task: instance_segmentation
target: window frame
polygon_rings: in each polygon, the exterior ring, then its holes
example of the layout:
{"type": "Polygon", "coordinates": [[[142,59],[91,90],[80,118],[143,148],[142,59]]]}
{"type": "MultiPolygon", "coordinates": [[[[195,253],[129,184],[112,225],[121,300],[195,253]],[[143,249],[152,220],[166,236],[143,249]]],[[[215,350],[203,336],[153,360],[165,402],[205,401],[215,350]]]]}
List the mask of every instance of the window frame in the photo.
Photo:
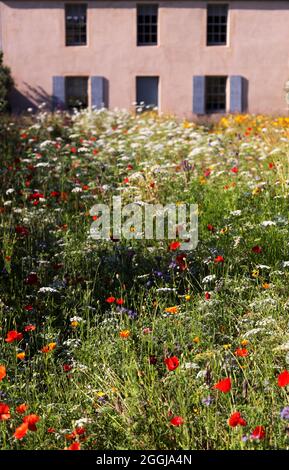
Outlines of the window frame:
{"type": "MultiPolygon", "coordinates": [[[[229,45],[229,29],[230,9],[230,5],[228,2],[224,2],[220,1],[221,2],[207,3],[206,10],[206,46],[209,47],[225,47],[229,45]],[[226,7],[226,21],[225,25],[226,27],[226,31],[227,32],[223,33],[219,31],[209,33],[209,26],[216,27],[217,29],[217,24],[213,23],[209,24],[209,9],[212,8],[216,8],[219,7],[226,7]],[[210,41],[209,38],[209,34],[221,36],[221,34],[225,34],[225,41],[210,41]]],[[[220,26],[224,26],[223,22],[220,26]]]]}
{"type": "MultiPolygon", "coordinates": [[[[228,108],[228,89],[229,77],[226,75],[209,75],[205,77],[205,114],[209,115],[212,114],[219,114],[226,113],[228,108]],[[209,86],[216,88],[221,86],[213,83],[209,85],[209,80],[213,81],[215,79],[225,79],[225,84],[224,91],[220,93],[220,91],[215,93],[216,95],[216,103],[220,103],[221,101],[220,97],[222,96],[224,100],[224,106],[223,108],[208,106],[209,102],[208,96],[214,96],[214,92],[208,93],[209,86]]],[[[211,98],[210,102],[212,103],[213,99],[211,98]]]]}
{"type": "Polygon", "coordinates": [[[85,75],[67,75],[69,76],[65,76],[65,83],[64,87],[65,91],[65,105],[66,109],[71,110],[75,108],[80,109],[85,109],[89,108],[90,104],[89,87],[89,76],[85,75]],[[69,93],[68,85],[68,81],[72,79],[78,79],[85,80],[86,82],[86,103],[83,103],[85,104],[80,106],[74,105],[69,105],[69,98],[68,91],[69,93]]]}
{"type": "MultiPolygon", "coordinates": [[[[141,2],[136,4],[136,43],[137,47],[151,47],[158,46],[159,44],[159,4],[158,2],[154,2],[144,3],[141,2]],[[140,41],[139,37],[141,33],[140,34],[139,27],[140,27],[139,18],[139,10],[142,8],[148,8],[151,7],[156,7],[156,23],[152,23],[152,21],[148,22],[148,26],[150,30],[147,34],[144,30],[142,33],[143,36],[148,35],[151,37],[154,35],[156,36],[156,41],[150,41],[146,42],[144,41],[140,41]],[[156,26],[156,31],[155,33],[151,31],[152,27],[153,27],[156,26]]],[[[146,16],[155,16],[151,14],[146,16]]],[[[145,22],[143,24],[145,27],[145,22]]]]}
{"type": "MultiPolygon", "coordinates": [[[[79,1],[81,2],[66,2],[64,5],[64,24],[65,42],[65,46],[68,47],[84,47],[88,45],[88,3],[79,1]],[[69,42],[69,34],[67,19],[68,14],[67,11],[69,7],[74,7],[78,6],[82,6],[85,7],[85,42],[80,40],[80,42],[69,42]]],[[[78,36],[82,37],[80,36],[84,33],[78,32],[78,36]]],[[[73,35],[73,33],[69,33],[72,35],[73,35]]]]}

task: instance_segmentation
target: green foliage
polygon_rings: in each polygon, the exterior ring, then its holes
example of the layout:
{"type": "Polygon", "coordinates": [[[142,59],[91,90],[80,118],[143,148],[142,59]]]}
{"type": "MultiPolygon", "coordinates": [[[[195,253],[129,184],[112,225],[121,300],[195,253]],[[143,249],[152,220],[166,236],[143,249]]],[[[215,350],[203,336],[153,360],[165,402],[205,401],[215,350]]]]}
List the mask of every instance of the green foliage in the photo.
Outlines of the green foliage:
{"type": "Polygon", "coordinates": [[[8,95],[13,85],[13,81],[10,70],[7,66],[4,65],[3,60],[3,53],[4,52],[0,51],[0,112],[7,110],[8,106],[8,95]]]}
{"type": "Polygon", "coordinates": [[[198,127],[191,123],[149,115],[133,116],[127,112],[80,112],[75,115],[43,113],[20,121],[3,119],[0,125],[0,153],[2,157],[0,168],[0,364],[8,373],[0,379],[0,403],[10,407],[10,418],[2,411],[0,449],[62,449],[71,445],[72,439],[80,443],[82,449],[288,449],[287,421],[280,411],[288,405],[288,387],[279,387],[277,377],[289,364],[289,307],[288,303],[289,257],[288,183],[289,119],[243,116],[226,118],[213,128],[198,127]],[[168,240],[96,241],[87,236],[92,222],[89,211],[96,202],[109,204],[112,196],[121,194],[124,202],[142,201],[150,203],[184,202],[199,204],[199,243],[196,250],[186,253],[186,264],[180,263],[179,250],[171,251],[168,240]],[[28,431],[22,442],[12,437],[24,418],[16,409],[23,402],[29,406],[26,414],[38,414],[37,432],[28,431]],[[218,392],[213,386],[226,376],[232,379],[231,393],[218,392]],[[228,426],[228,418],[238,410],[247,426],[228,426]],[[163,360],[171,356],[178,357],[179,367],[169,371],[163,360]],[[252,433],[256,426],[265,426],[266,437],[253,440],[252,433]],[[171,425],[171,418],[180,415],[184,421],[179,427],[171,425]],[[24,334],[9,343],[8,331],[24,334]],[[85,427],[85,438],[73,430],[85,427]],[[116,299],[123,299],[124,305],[117,304],[116,299]]]}

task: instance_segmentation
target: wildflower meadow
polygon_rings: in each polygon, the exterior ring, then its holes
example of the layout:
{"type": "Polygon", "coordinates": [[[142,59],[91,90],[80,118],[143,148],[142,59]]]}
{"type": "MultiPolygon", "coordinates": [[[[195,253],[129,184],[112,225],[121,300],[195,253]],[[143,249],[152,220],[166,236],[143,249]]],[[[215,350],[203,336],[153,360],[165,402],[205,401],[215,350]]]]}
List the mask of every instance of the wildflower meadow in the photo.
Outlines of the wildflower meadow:
{"type": "Polygon", "coordinates": [[[0,222],[1,246],[0,269],[0,448],[4,450],[176,450],[218,450],[289,449],[289,118],[241,115],[224,117],[217,123],[193,123],[148,113],[135,115],[122,111],[81,111],[71,115],[59,112],[51,114],[41,110],[34,116],[0,118],[0,222]],[[183,251],[179,237],[156,240],[115,237],[112,232],[107,239],[96,240],[91,235],[91,226],[99,217],[90,210],[96,204],[110,205],[114,196],[120,196],[125,204],[195,204],[198,209],[198,243],[194,249],[183,251]]]}

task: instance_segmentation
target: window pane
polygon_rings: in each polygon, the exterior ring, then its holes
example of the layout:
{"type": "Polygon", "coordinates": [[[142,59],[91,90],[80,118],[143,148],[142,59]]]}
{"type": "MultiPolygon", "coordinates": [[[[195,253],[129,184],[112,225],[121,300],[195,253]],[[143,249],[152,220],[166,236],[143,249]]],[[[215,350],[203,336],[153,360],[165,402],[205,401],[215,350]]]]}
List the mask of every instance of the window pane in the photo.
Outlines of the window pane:
{"type": "Polygon", "coordinates": [[[218,76],[212,77],[212,76],[206,77],[206,113],[226,112],[226,91],[227,77],[218,76]]]}
{"type": "Polygon", "coordinates": [[[157,34],[158,12],[158,5],[152,4],[145,5],[137,5],[137,46],[148,45],[157,45],[157,34]]]}
{"type": "Polygon", "coordinates": [[[66,31],[66,46],[81,45],[86,45],[86,26],[87,4],[66,4],[65,7],[66,31]]]}
{"type": "Polygon", "coordinates": [[[137,77],[136,82],[136,101],[138,105],[142,105],[144,109],[153,108],[158,106],[158,89],[159,77],[137,77]]]}
{"type": "Polygon", "coordinates": [[[66,77],[65,83],[66,93],[66,104],[68,108],[75,108],[80,109],[88,107],[88,77],[66,77]]]}
{"type": "Polygon", "coordinates": [[[227,26],[228,8],[228,4],[209,4],[207,7],[207,45],[225,45],[227,42],[227,26]]]}

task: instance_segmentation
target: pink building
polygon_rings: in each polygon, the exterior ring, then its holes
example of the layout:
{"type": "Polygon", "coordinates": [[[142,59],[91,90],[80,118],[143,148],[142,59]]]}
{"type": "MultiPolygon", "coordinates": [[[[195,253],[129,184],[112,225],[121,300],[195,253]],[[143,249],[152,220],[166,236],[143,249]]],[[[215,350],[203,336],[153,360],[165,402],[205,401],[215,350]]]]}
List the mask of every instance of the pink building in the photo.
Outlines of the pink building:
{"type": "Polygon", "coordinates": [[[20,111],[46,101],[53,109],[77,106],[132,108],[135,102],[144,106],[157,106],[161,112],[190,118],[196,115],[229,112],[241,112],[279,114],[288,114],[284,88],[289,78],[289,1],[267,0],[165,0],[156,1],[114,0],[60,1],[56,0],[0,0],[0,46],[4,53],[4,61],[11,68],[15,83],[15,89],[11,97],[13,111],[20,111]]]}

